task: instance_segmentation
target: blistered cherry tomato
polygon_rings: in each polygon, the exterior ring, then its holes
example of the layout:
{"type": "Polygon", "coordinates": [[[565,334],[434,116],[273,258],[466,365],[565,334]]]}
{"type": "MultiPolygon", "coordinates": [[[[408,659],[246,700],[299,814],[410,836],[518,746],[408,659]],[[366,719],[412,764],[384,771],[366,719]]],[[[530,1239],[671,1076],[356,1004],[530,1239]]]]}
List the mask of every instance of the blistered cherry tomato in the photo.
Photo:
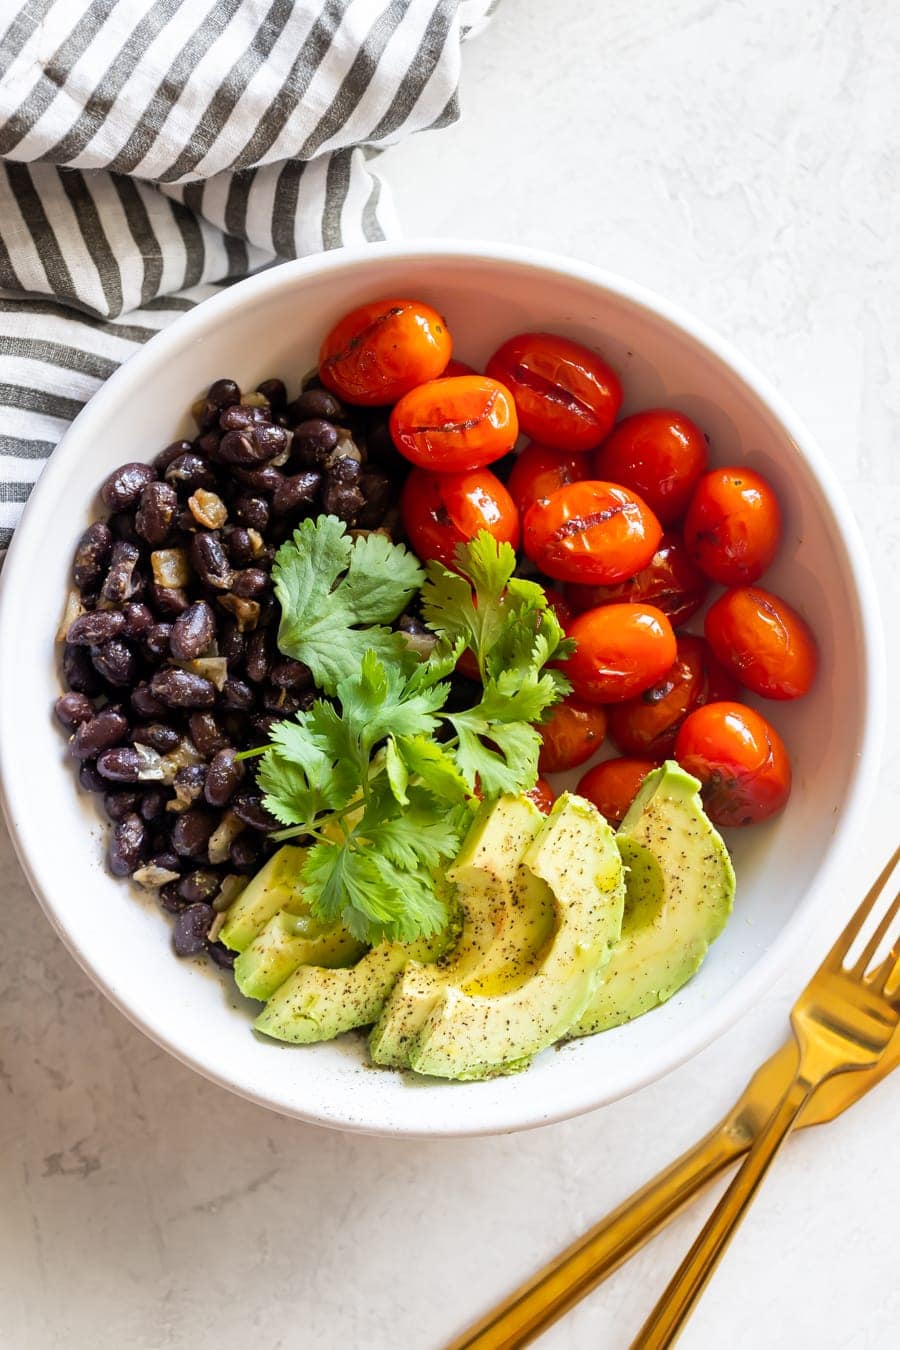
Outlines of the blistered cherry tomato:
{"type": "Polygon", "coordinates": [[[591,467],[589,458],[583,455],[557,450],[531,442],[519,453],[507,481],[507,486],[522,516],[536,502],[546,501],[558,489],[591,476],[591,467]]]}
{"type": "Polygon", "coordinates": [[[622,400],[621,385],[615,373],[603,359],[586,347],[561,336],[545,333],[523,333],[508,340],[494,353],[486,367],[487,373],[508,387],[514,396],[522,432],[544,445],[570,452],[585,452],[598,446],[611,429],[622,400]]]}
{"type": "Polygon", "coordinates": [[[738,703],[726,701],[711,703],[697,709],[686,718],[676,738],[675,756],[683,768],[701,781],[705,808],[711,820],[721,826],[748,825],[765,819],[781,810],[787,802],[791,787],[791,769],[786,749],[776,730],[755,710],[738,703]]]}
{"type": "Polygon", "coordinates": [[[666,531],[649,563],[632,577],[615,585],[595,586],[568,583],[565,588],[565,596],[576,613],[605,604],[626,602],[651,604],[665,613],[674,627],[683,624],[702,606],[710,588],[710,581],[691,560],[680,536],[666,531]]]}
{"type": "Polygon", "coordinates": [[[783,700],[800,697],[809,690],[815,677],[818,661],[816,641],[806,621],[783,599],[759,587],[741,587],[727,591],[712,605],[705,618],[705,632],[710,645],[723,666],[744,686],[765,697],[783,700]]]}
{"type": "Polygon", "coordinates": [[[386,299],[362,305],[345,316],[331,329],[322,343],[319,359],[319,375],[324,385],[347,403],[374,406],[393,403],[414,387],[442,374],[450,358],[453,343],[444,320],[431,306],[416,301],[386,299]]]}
{"type": "Polygon", "coordinates": [[[594,473],[597,478],[620,483],[638,493],[649,505],[663,525],[670,525],[684,513],[697,483],[708,465],[707,439],[694,422],[682,413],[667,409],[654,409],[628,416],[616,426],[594,456],[594,473]]]}
{"type": "Polygon", "coordinates": [[[639,790],[644,779],[657,765],[653,760],[624,757],[604,761],[588,770],[577,785],[577,793],[593,803],[610,824],[617,825],[621,823],[639,790]]]}
{"type": "Polygon", "coordinates": [[[395,445],[402,455],[416,465],[437,472],[457,472],[482,467],[500,458],[510,450],[518,435],[515,406],[509,393],[504,387],[486,376],[472,375],[433,380],[412,390],[397,403],[390,416],[390,432],[395,445]]]}
{"type": "Polygon", "coordinates": [[[494,474],[485,469],[453,474],[434,474],[415,468],[406,479],[401,500],[401,510],[404,527],[414,551],[423,560],[436,559],[452,568],[457,545],[468,542],[481,530],[487,530],[497,540],[517,547],[520,535],[519,519],[513,502],[504,486],[494,474]]]}
{"type": "Polygon", "coordinates": [[[706,645],[702,638],[683,636],[677,640],[677,654],[673,664],[660,680],[635,698],[616,705],[609,710],[609,730],[611,738],[624,754],[663,759],[672,752],[678,729],[688,713],[698,704],[703,691],[704,660],[706,645]]]}
{"type": "Polygon", "coordinates": [[[443,377],[453,377],[478,374],[475,368],[467,363],[452,357],[442,373],[443,377]]]}
{"type": "Polygon", "coordinates": [[[684,540],[691,557],[708,576],[725,586],[747,585],[758,579],[775,558],[781,538],[781,513],[775,493],[765,479],[746,467],[729,467],[710,471],[701,478],[693,494],[684,523],[684,540]]]}
{"type": "Polygon", "coordinates": [[[663,534],[656,517],[636,494],[616,484],[587,480],[558,489],[548,500],[535,503],[528,511],[523,522],[523,544],[526,554],[547,575],[558,580],[608,584],[632,577],[650,562],[663,534]]]}
{"type": "Polygon", "coordinates": [[[532,801],[543,814],[549,814],[556,799],[556,795],[548,782],[543,778],[538,778],[534,786],[525,792],[525,796],[532,801]]]}
{"type": "Polygon", "coordinates": [[[620,702],[638,695],[658,681],[673,664],[676,654],[676,639],[669,621],[662,612],[649,605],[617,604],[598,608],[576,616],[566,631],[578,643],[575,651],[561,666],[570,679],[576,696],[591,702],[607,703],[620,702]]]}
{"type": "Polygon", "coordinates": [[[607,717],[604,709],[569,696],[553,707],[548,720],[537,726],[543,742],[539,760],[539,768],[542,773],[555,773],[570,769],[585,762],[598,750],[606,734],[607,717]]]}

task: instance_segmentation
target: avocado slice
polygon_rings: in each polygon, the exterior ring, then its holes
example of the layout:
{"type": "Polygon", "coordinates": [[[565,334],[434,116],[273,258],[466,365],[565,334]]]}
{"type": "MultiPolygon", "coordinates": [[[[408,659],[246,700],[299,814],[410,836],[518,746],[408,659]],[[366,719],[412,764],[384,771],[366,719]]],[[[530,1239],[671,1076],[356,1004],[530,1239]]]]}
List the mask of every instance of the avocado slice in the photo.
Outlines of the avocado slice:
{"type": "Polygon", "coordinates": [[[376,1064],[407,1067],[418,1034],[449,985],[485,993],[520,984],[530,972],[534,960],[553,930],[553,898],[540,879],[522,869],[521,856],[544,819],[534,805],[525,797],[502,797],[479,808],[460,852],[446,876],[455,884],[464,913],[458,942],[442,963],[427,966],[411,961],[395,985],[370,1036],[370,1052],[376,1064]]]}
{"type": "Polygon", "coordinates": [[[589,1035],[625,1023],[666,1001],[696,973],[712,941],[720,934],[732,910],[735,886],[734,870],[723,840],[705,814],[699,795],[700,783],[671,760],[648,775],[615,836],[626,868],[626,903],[621,936],[594,996],[571,1036],[589,1035]]]}
{"type": "Polygon", "coordinates": [[[280,909],[236,959],[234,967],[235,980],[241,992],[248,997],[266,1001],[299,966],[336,967],[349,966],[358,961],[366,950],[365,943],[358,942],[341,923],[322,923],[308,914],[299,914],[280,909]]]}
{"type": "Polygon", "coordinates": [[[349,968],[327,968],[323,965],[300,965],[272,995],[254,1023],[256,1029],[277,1040],[305,1044],[327,1040],[353,1028],[371,1024],[379,1014],[399,974],[410,961],[427,962],[437,959],[448,940],[446,933],[430,939],[421,939],[409,945],[383,943],[371,949],[349,968]]]}
{"type": "Polygon", "coordinates": [[[299,914],[305,911],[299,874],[307,855],[307,849],[284,844],[251,879],[248,884],[228,909],[225,923],[219,934],[220,940],[232,950],[242,952],[247,948],[273,916],[282,910],[299,914]]]}
{"type": "Polygon", "coordinates": [[[522,866],[552,897],[556,924],[531,970],[515,987],[488,994],[457,982],[448,984],[417,1035],[409,1057],[410,1066],[420,1073],[455,1079],[475,1079],[523,1068],[534,1054],[557,1041],[580,1018],[591,999],[621,928],[625,890],[622,863],[612,830],[590,802],[571,793],[563,793],[522,854],[522,866]]]}

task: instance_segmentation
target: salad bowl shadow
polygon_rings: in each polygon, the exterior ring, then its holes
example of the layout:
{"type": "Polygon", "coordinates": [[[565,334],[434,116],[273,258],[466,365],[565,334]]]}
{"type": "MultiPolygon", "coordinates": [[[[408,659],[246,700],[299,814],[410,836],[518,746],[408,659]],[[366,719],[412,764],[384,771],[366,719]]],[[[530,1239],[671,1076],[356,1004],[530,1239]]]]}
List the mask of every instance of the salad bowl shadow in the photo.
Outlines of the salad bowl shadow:
{"type": "Polygon", "coordinates": [[[662,1076],[732,1025],[782,969],[818,914],[835,900],[830,891],[874,786],[884,718],[885,678],[877,604],[859,532],[821,452],[773,388],[733,349],[673,305],[624,280],[579,263],[504,245],[425,242],[352,249],[278,266],[228,289],[162,331],[111,377],[70,428],[33,493],[3,569],[0,611],[0,771],[4,809],[22,865],[48,917],[77,960],[120,1010],[160,1045],[212,1080],[277,1112],[344,1129],[413,1136],[496,1133],[538,1126],[601,1106],[662,1076]],[[477,366],[511,333],[529,328],[559,332],[599,349],[622,376],[625,413],[666,402],[698,418],[710,438],[712,464],[747,463],[772,481],[786,514],[784,545],[764,584],[787,596],[810,622],[821,644],[821,670],[811,694],[796,704],[768,704],[765,711],[788,742],[794,765],[794,790],[784,813],[766,824],[729,835],[737,876],[736,912],[697,976],[663,1007],[617,1029],[543,1053],[524,1074],[453,1085],[372,1068],[358,1034],[310,1047],[289,1047],[251,1033],[247,1004],[219,972],[172,956],[167,919],[156,905],[105,872],[102,823],[86,793],[78,793],[51,706],[60,689],[54,646],[76,540],[97,511],[96,487],[122,459],[147,459],[187,429],[186,408],[213,379],[229,375],[246,387],[277,374],[293,389],[314,365],[320,337],[340,315],[361,302],[394,294],[421,298],[445,313],[459,357],[477,366]]]}

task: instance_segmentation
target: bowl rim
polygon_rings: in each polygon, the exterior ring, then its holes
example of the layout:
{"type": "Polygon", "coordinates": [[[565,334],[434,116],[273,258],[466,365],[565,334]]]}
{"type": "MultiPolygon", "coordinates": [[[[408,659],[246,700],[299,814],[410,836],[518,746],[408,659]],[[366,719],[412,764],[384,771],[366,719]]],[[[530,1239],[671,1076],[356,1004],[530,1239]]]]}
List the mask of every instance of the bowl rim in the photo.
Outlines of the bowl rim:
{"type": "Polygon", "coordinates": [[[53,927],[82,969],[130,1022],[177,1059],[219,1085],[266,1108],[312,1123],[353,1131],[403,1137],[457,1137],[517,1131],[569,1119],[631,1094],[675,1069],[728,1030],[779,976],[811,927],[827,893],[826,881],[842,867],[875,789],[886,720],[886,663],[879,603],[873,575],[860,530],[832,468],[813,437],[767,377],[725,339],[680,306],[640,284],[587,262],[524,246],[487,241],[425,239],[357,245],[276,265],[233,285],[176,318],[115,371],[78,414],[50,458],[29,499],[0,574],[0,798],[15,851],[32,890],[53,927]],[[212,322],[308,275],[338,272],[381,259],[394,262],[428,258],[517,265],[602,289],[676,327],[726,365],[773,414],[811,468],[829,510],[838,521],[847,566],[857,596],[867,684],[860,692],[865,709],[856,772],[847,796],[839,829],[832,835],[817,870],[776,939],[732,988],[700,1017],[654,1050],[611,1088],[586,1074],[583,1092],[556,1110],[522,1096],[522,1107],[480,1121],[477,1102],[465,1116],[449,1114],[440,1125],[403,1126],[383,1111],[368,1121],[355,1100],[352,1110],[342,1107],[341,1094],[325,1108],[313,1111],[267,1093],[216,1066],[214,1054],[206,1060],[184,1049],[166,1025],[152,1024],[131,1008],[125,991],[110,986],[93,966],[90,953],[60,917],[42,860],[29,856],[12,822],[23,807],[14,770],[9,700],[2,697],[4,671],[13,648],[12,606],[3,600],[23,579],[43,497],[49,495],[56,478],[68,471],[66,447],[89,435],[171,343],[199,338],[212,322]]]}

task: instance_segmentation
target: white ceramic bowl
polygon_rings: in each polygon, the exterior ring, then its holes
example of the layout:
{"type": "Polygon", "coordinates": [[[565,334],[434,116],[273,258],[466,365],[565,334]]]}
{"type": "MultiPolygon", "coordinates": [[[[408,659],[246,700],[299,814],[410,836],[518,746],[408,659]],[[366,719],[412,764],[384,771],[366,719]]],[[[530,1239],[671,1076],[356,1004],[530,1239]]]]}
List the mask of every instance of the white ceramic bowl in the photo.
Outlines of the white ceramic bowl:
{"type": "Polygon", "coordinates": [[[735,351],[668,302],[586,265],[501,245],[423,243],[368,247],[285,264],[233,287],[181,318],[120,369],[81,413],[54,455],[31,498],[4,569],[0,637],[0,761],[5,808],[15,844],[35,892],[60,935],[95,982],[133,1022],[178,1058],[223,1085],[280,1112],[339,1127],[380,1133],[457,1135],[515,1130],[561,1119],[609,1102],[664,1074],[732,1024],[776,974],[818,906],[828,902],[828,885],[872,786],[883,723],[883,665],[876,600],[857,529],[822,455],[772,388],[735,351]],[[561,332],[601,350],[623,376],[626,412],[658,404],[676,405],[697,420],[711,438],[713,463],[750,463],[774,483],[786,513],[785,543],[766,583],[789,598],[809,619],[821,643],[822,669],[812,695],[796,704],[767,706],[793,754],[795,785],[788,809],[772,823],[732,835],[738,879],[735,914],[697,977],[664,1007],[624,1027],[543,1054],[525,1074],[474,1084],[449,1084],[368,1068],[363,1040],[353,1035],[316,1047],[285,1047],[252,1034],[248,1005],[211,968],[173,958],[168,921],[152,900],[108,875],[102,862],[105,830],[94,802],[77,788],[51,705],[59,691],[54,644],[76,538],[98,510],[94,492],[107,473],[125,459],[147,459],[190,426],[185,409],[214,378],[230,375],[246,387],[277,374],[294,387],[315,363],[319,340],[335,319],[358,302],[395,293],[422,297],[446,314],[459,356],[477,365],[513,332],[537,328],[561,332]]]}

